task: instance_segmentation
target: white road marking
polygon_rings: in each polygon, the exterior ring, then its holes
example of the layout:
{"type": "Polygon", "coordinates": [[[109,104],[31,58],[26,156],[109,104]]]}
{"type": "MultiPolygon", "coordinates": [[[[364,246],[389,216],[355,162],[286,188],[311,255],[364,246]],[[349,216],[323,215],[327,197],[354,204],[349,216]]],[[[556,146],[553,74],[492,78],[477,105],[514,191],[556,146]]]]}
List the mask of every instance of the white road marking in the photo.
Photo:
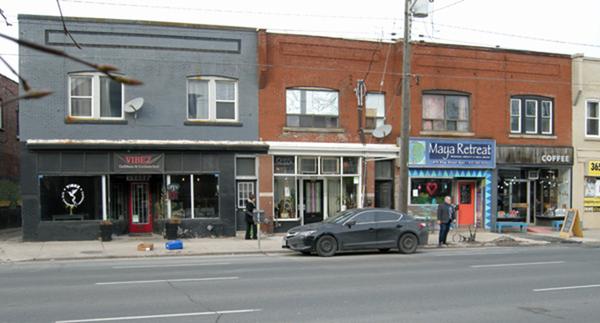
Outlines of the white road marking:
{"type": "Polygon", "coordinates": [[[496,251],[486,252],[482,251],[479,251],[475,252],[466,252],[458,253],[460,252],[448,253],[424,253],[427,255],[435,257],[441,257],[462,256],[472,256],[491,255],[498,255],[511,254],[515,254],[515,252],[513,251],[499,251],[501,252],[496,251]]]}
{"type": "Polygon", "coordinates": [[[571,286],[559,287],[549,288],[535,289],[532,291],[537,292],[556,291],[566,290],[581,289],[592,288],[596,288],[600,287],[600,284],[596,284],[594,285],[589,285],[571,286]]]}
{"type": "Polygon", "coordinates": [[[102,282],[95,283],[95,285],[111,285],[132,284],[158,283],[167,282],[183,282],[202,281],[206,281],[229,280],[236,280],[240,278],[236,276],[231,276],[229,277],[221,277],[199,278],[194,278],[174,279],[152,280],[127,281],[102,282]]]}
{"type": "Polygon", "coordinates": [[[242,309],[240,310],[217,311],[205,312],[179,313],[171,314],[146,315],[142,316],[131,316],[115,317],[97,318],[89,319],[67,320],[56,321],[55,323],[73,323],[96,322],[116,321],[131,320],[141,320],[146,319],[167,318],[182,317],[199,316],[216,315],[235,314],[239,314],[256,312],[260,312],[262,309],[242,309]]]}
{"type": "Polygon", "coordinates": [[[563,261],[550,261],[546,262],[538,262],[518,263],[501,264],[481,265],[472,265],[469,267],[474,268],[488,268],[505,267],[526,266],[538,265],[557,264],[561,264],[565,262],[563,261]]]}
{"type": "Polygon", "coordinates": [[[145,265],[132,265],[114,266],[111,268],[116,269],[133,269],[154,268],[177,267],[186,267],[205,266],[228,265],[232,264],[231,263],[223,262],[219,263],[213,263],[183,264],[167,264],[145,265]]]}

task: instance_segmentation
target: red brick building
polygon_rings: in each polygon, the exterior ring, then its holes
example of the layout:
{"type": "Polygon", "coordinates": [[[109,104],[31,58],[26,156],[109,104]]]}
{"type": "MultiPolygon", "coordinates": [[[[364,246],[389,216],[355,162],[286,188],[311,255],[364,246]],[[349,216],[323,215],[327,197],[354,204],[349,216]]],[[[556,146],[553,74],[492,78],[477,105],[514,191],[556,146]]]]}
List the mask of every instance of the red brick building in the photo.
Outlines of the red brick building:
{"type": "Polygon", "coordinates": [[[5,103],[8,99],[13,98],[18,95],[18,84],[5,76],[0,75],[0,228],[13,227],[17,227],[21,225],[19,202],[19,141],[18,136],[18,106],[17,102],[5,103]]]}
{"type": "Polygon", "coordinates": [[[563,181],[570,172],[569,162],[554,163],[532,160],[553,155],[571,154],[571,62],[569,56],[488,48],[418,43],[413,46],[411,89],[411,136],[417,141],[427,137],[427,144],[490,146],[489,154],[487,163],[472,167],[463,163],[442,166],[419,165],[411,158],[411,196],[398,197],[397,164],[400,124],[402,43],[395,44],[259,32],[259,130],[261,140],[268,142],[271,152],[260,158],[259,207],[274,219],[276,229],[283,230],[291,226],[320,220],[346,208],[365,206],[395,207],[399,198],[408,198],[411,211],[420,215],[430,215],[443,195],[452,195],[462,211],[461,224],[477,224],[491,229],[498,211],[520,209],[526,221],[535,222],[535,216],[565,201],[564,192],[552,192],[547,186],[566,187],[563,181]],[[367,127],[365,145],[360,143],[357,100],[354,90],[359,79],[365,79],[367,91],[363,123],[367,127]],[[391,131],[382,138],[373,137],[372,130],[385,124],[391,126],[391,131]]]}
{"type": "Polygon", "coordinates": [[[0,179],[18,180],[19,174],[19,158],[18,123],[18,105],[16,102],[5,104],[1,103],[18,95],[18,84],[5,76],[0,75],[0,166],[0,179]]]}

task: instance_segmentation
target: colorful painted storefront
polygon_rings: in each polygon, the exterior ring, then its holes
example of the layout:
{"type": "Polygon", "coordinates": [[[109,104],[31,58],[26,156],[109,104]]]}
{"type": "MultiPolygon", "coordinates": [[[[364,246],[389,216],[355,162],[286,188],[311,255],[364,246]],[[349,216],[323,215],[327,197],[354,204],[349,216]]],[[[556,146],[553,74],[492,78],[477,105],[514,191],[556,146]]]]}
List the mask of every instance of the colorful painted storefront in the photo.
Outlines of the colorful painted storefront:
{"type": "Polygon", "coordinates": [[[408,199],[409,211],[416,215],[435,218],[438,204],[443,202],[445,196],[451,196],[454,204],[458,206],[458,224],[462,226],[473,225],[482,228],[491,229],[492,217],[493,182],[495,165],[495,140],[423,138],[411,138],[410,143],[409,175],[410,189],[408,199]]]}

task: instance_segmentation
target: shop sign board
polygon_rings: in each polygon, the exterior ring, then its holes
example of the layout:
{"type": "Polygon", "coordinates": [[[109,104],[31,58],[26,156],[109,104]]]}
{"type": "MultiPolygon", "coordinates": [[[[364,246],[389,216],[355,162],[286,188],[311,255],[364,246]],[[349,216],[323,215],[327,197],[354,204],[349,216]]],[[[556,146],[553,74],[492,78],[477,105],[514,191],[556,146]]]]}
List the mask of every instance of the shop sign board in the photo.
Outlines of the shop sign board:
{"type": "Polygon", "coordinates": [[[502,145],[497,146],[497,163],[502,164],[525,164],[557,166],[562,165],[573,165],[573,147],[532,146],[502,145]]]}
{"type": "Polygon", "coordinates": [[[594,177],[600,177],[600,161],[596,160],[591,160],[593,161],[588,161],[587,170],[587,176],[594,177]]]}
{"type": "Polygon", "coordinates": [[[160,173],[164,171],[164,154],[148,153],[114,153],[113,163],[114,171],[118,173],[160,173]]]}
{"type": "Polygon", "coordinates": [[[560,238],[569,238],[572,236],[583,237],[583,231],[581,225],[581,220],[579,216],[579,213],[577,209],[569,209],[565,217],[560,233],[560,238]]]}
{"type": "Polygon", "coordinates": [[[459,139],[416,138],[411,138],[409,145],[409,167],[416,167],[439,168],[474,168],[491,169],[495,168],[496,159],[495,154],[495,140],[459,139]]]}

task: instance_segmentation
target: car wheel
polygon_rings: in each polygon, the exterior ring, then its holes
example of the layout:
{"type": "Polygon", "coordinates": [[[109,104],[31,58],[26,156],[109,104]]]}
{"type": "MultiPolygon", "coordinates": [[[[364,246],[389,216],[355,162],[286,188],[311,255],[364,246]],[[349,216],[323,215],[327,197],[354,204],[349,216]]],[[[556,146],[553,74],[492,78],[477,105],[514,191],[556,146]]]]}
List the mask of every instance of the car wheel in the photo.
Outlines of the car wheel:
{"type": "Polygon", "coordinates": [[[382,253],[386,253],[390,251],[390,248],[381,248],[378,250],[382,253]]]}
{"type": "Polygon", "coordinates": [[[398,248],[401,253],[406,254],[410,254],[415,252],[417,248],[418,244],[418,240],[416,236],[414,234],[410,233],[404,233],[400,238],[398,242],[398,248]]]}
{"type": "Polygon", "coordinates": [[[316,247],[316,251],[319,256],[324,257],[330,257],[336,254],[337,244],[335,237],[328,235],[324,235],[317,240],[316,247]]]}

